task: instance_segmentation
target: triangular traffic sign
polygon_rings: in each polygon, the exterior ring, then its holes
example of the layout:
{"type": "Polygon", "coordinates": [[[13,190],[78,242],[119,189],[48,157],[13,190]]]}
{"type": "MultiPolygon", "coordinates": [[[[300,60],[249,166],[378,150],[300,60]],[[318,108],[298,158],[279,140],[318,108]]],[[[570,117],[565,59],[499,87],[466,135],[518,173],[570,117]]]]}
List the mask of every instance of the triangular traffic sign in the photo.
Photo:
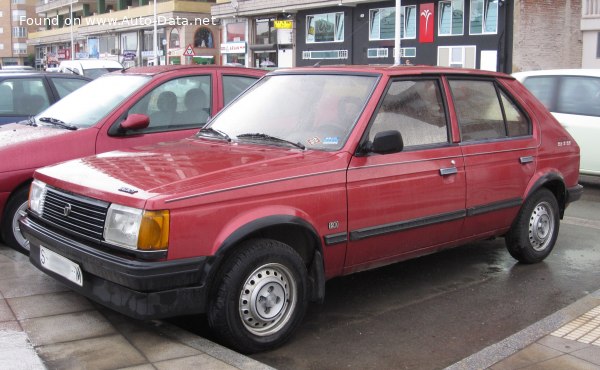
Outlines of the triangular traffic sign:
{"type": "Polygon", "coordinates": [[[185,56],[195,56],[194,50],[193,49],[192,44],[189,44],[186,48],[183,54],[185,56]]]}

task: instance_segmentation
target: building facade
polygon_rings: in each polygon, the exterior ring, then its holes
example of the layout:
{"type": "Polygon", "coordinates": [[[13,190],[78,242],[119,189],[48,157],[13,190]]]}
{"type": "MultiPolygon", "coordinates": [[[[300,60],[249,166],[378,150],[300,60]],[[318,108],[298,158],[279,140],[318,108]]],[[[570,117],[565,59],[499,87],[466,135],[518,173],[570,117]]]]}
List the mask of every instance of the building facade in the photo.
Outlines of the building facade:
{"type": "Polygon", "coordinates": [[[600,68],[600,0],[583,0],[582,7],[581,29],[582,33],[582,68],[600,68]]]}
{"type": "Polygon", "coordinates": [[[35,19],[35,0],[0,0],[0,65],[27,65],[30,61],[29,55],[33,54],[33,47],[27,45],[27,40],[30,32],[35,31],[36,28],[27,24],[27,22],[23,22],[24,19],[35,19]]]}
{"type": "Polygon", "coordinates": [[[29,43],[35,46],[38,65],[49,66],[58,64],[61,60],[91,58],[118,60],[126,66],[156,64],[214,64],[219,57],[220,25],[210,15],[210,7],[215,1],[195,1],[179,0],[157,1],[155,12],[154,3],[147,0],[78,0],[73,3],[72,12],[70,2],[62,0],[44,0],[36,8],[42,19],[37,25],[40,31],[30,34],[29,43]],[[156,14],[157,43],[155,52],[154,39],[155,14],[156,14]]]}

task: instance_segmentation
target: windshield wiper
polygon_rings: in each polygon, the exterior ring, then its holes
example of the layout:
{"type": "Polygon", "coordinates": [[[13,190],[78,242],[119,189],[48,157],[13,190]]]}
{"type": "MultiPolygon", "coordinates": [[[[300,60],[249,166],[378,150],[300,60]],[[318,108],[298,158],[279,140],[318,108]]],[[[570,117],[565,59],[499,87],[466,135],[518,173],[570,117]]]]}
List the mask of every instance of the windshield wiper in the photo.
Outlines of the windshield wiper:
{"type": "Polygon", "coordinates": [[[29,125],[35,127],[37,127],[38,126],[35,119],[35,116],[29,116],[27,120],[24,120],[17,123],[22,124],[29,125]]]}
{"type": "Polygon", "coordinates": [[[301,149],[304,150],[307,148],[301,143],[299,142],[294,142],[284,139],[272,136],[267,134],[261,133],[247,133],[245,134],[237,135],[238,138],[243,138],[256,139],[270,141],[274,142],[285,143],[301,149]]]}
{"type": "Polygon", "coordinates": [[[70,130],[77,130],[78,128],[77,126],[71,125],[64,122],[58,119],[49,117],[42,117],[38,119],[40,122],[49,123],[53,125],[61,127],[70,130]]]}
{"type": "Polygon", "coordinates": [[[211,127],[206,127],[199,130],[198,135],[207,136],[202,134],[209,134],[210,136],[220,138],[226,140],[227,142],[231,142],[232,141],[228,134],[222,131],[215,129],[211,127]]]}

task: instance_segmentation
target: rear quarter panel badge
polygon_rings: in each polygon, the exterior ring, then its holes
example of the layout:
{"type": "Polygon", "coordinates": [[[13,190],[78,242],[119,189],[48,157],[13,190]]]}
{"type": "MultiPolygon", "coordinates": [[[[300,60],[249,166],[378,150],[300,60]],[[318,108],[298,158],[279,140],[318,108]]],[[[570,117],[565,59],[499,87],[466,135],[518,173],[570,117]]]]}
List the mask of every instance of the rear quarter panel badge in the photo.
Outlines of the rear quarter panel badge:
{"type": "Polygon", "coordinates": [[[118,189],[118,191],[123,192],[130,194],[134,194],[138,192],[138,190],[133,189],[126,187],[122,187],[118,189]]]}

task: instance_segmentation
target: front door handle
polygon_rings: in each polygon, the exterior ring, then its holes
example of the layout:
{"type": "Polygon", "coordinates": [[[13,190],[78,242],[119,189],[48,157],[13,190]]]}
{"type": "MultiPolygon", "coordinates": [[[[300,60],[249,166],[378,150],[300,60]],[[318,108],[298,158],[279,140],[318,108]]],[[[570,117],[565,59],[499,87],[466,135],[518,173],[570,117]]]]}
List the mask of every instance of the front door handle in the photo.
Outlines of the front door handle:
{"type": "Polygon", "coordinates": [[[456,167],[450,167],[448,168],[442,168],[439,170],[441,176],[446,176],[454,174],[456,174],[458,171],[456,167]]]}

